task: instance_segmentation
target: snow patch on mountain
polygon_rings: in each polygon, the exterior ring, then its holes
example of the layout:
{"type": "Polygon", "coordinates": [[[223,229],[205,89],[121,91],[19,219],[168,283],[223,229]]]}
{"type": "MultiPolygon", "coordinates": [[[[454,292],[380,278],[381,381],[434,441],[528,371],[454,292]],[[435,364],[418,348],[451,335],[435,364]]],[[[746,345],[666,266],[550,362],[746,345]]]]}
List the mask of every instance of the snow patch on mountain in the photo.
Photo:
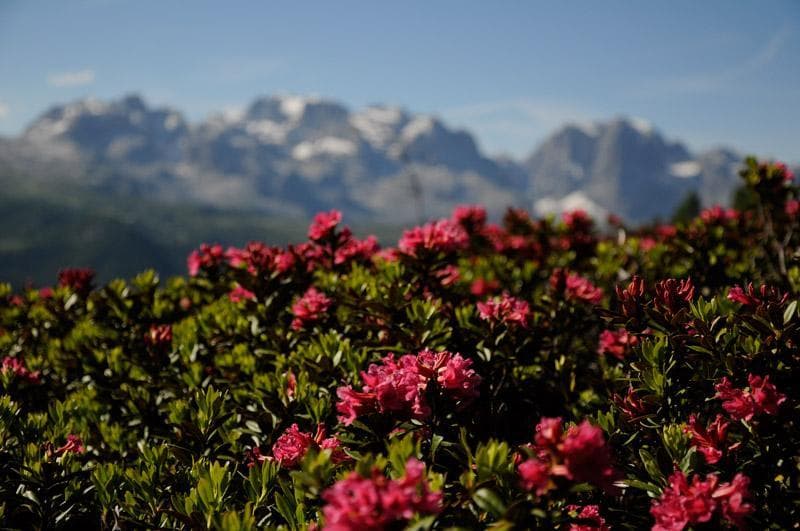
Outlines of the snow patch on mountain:
{"type": "Polygon", "coordinates": [[[534,211],[538,216],[556,215],[560,215],[565,212],[570,212],[578,210],[582,210],[599,222],[604,222],[610,212],[595,202],[582,191],[575,191],[562,198],[558,198],[548,197],[540,199],[534,203],[534,211]]]}
{"type": "Polygon", "coordinates": [[[344,157],[356,155],[358,149],[357,145],[352,141],[345,139],[333,137],[325,137],[312,141],[307,141],[299,143],[292,151],[292,155],[295,159],[302,160],[306,160],[315,157],[327,155],[335,157],[344,157]]]}
{"type": "Polygon", "coordinates": [[[671,174],[679,178],[690,178],[699,176],[702,171],[702,168],[699,162],[691,160],[671,164],[669,170],[671,174]]]}

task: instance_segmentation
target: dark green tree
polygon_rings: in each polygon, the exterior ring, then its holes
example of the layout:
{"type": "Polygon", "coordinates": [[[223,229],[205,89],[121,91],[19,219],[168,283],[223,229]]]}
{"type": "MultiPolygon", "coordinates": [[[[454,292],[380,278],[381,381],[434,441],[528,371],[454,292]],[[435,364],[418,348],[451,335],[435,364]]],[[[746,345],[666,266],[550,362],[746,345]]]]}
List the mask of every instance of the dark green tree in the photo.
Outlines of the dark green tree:
{"type": "Polygon", "coordinates": [[[672,218],[673,223],[685,223],[696,217],[699,213],[701,209],[701,204],[700,199],[696,191],[690,191],[674,211],[672,218]]]}

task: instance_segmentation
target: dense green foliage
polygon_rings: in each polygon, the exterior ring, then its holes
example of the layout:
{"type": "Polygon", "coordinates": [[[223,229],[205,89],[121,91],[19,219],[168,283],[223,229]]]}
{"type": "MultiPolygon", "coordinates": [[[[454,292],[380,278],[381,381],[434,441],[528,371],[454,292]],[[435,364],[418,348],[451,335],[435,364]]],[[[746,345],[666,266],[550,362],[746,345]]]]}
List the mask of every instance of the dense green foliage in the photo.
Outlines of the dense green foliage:
{"type": "Polygon", "coordinates": [[[190,256],[191,275],[162,281],[152,271],[92,288],[87,273],[66,272],[54,290],[15,292],[7,285],[0,295],[0,356],[4,357],[0,387],[0,526],[30,528],[306,528],[326,525],[340,529],[409,525],[425,528],[650,528],[656,516],[672,509],[693,525],[789,528],[799,521],[800,431],[798,424],[800,245],[797,192],[784,167],[749,162],[742,175],[758,201],[749,212],[712,209],[684,223],[635,231],[616,225],[612,235],[598,235],[585,215],[571,213],[562,220],[532,220],[522,211],[509,211],[501,227],[487,224],[479,208],[460,209],[452,218],[406,232],[397,249],[376,252],[369,242],[353,240],[334,213],[318,217],[305,244],[280,250],[256,245],[227,252],[206,246],[190,256]],[[404,493],[392,499],[398,511],[356,516],[355,509],[370,509],[367,498],[351,505],[348,495],[355,488],[404,493]],[[709,478],[707,494],[679,490],[675,469],[690,477],[709,478]],[[702,435],[715,418],[727,426],[721,436],[702,435]],[[688,515],[682,501],[695,495],[704,508],[688,515]],[[401,370],[392,364],[407,352],[417,357],[401,370]],[[411,375],[415,383],[391,379],[411,375]],[[345,525],[358,516],[361,527],[345,525]]]}

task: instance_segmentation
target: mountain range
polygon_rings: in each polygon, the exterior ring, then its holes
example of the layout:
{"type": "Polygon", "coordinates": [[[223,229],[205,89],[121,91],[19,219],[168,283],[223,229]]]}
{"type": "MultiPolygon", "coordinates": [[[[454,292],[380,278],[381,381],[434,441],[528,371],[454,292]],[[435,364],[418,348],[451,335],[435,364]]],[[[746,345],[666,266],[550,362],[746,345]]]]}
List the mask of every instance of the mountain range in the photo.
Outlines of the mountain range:
{"type": "Polygon", "coordinates": [[[666,139],[655,127],[641,120],[621,117],[600,122],[564,125],[521,160],[485,155],[469,132],[452,128],[434,116],[415,114],[397,107],[372,106],[354,111],[337,102],[313,97],[273,96],[258,98],[242,111],[219,113],[191,124],[178,109],[152,107],[136,94],[112,101],[86,100],[55,106],[36,119],[17,137],[0,139],[0,175],[23,176],[28,187],[56,187],[70,193],[185,204],[224,210],[242,210],[285,219],[304,219],[319,209],[341,208],[351,220],[400,224],[445,215],[458,203],[483,203],[493,214],[513,205],[544,212],[582,208],[599,217],[611,211],[634,223],[668,217],[691,190],[699,194],[704,204],[728,203],[733,189],[738,185],[737,169],[743,156],[727,149],[693,153],[682,142],[666,139]]]}

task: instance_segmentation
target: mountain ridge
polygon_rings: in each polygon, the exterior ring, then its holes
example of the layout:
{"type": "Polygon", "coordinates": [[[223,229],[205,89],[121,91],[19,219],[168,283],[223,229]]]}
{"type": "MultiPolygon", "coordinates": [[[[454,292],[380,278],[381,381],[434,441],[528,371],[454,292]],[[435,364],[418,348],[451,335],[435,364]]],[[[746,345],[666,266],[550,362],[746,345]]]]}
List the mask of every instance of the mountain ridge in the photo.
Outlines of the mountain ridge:
{"type": "Polygon", "coordinates": [[[133,94],[114,100],[85,99],[49,108],[17,137],[0,142],[0,165],[35,174],[45,184],[53,179],[69,180],[105,193],[211,205],[220,208],[251,208],[278,215],[302,217],[321,209],[339,207],[358,219],[403,223],[446,214],[456,203],[483,202],[492,213],[510,206],[533,208],[543,212],[560,209],[564,200],[571,197],[597,214],[613,211],[634,222],[667,216],[690,191],[697,191],[705,204],[726,203],[738,181],[735,170],[742,157],[727,149],[693,153],[681,142],[666,139],[657,128],[639,119],[620,117],[588,124],[566,124],[538,146],[523,161],[484,155],[470,131],[450,127],[436,116],[416,114],[397,106],[375,105],[353,110],[331,99],[291,95],[260,96],[239,112],[217,113],[197,122],[189,122],[181,112],[168,106],[150,107],[141,96],[133,94]]]}

